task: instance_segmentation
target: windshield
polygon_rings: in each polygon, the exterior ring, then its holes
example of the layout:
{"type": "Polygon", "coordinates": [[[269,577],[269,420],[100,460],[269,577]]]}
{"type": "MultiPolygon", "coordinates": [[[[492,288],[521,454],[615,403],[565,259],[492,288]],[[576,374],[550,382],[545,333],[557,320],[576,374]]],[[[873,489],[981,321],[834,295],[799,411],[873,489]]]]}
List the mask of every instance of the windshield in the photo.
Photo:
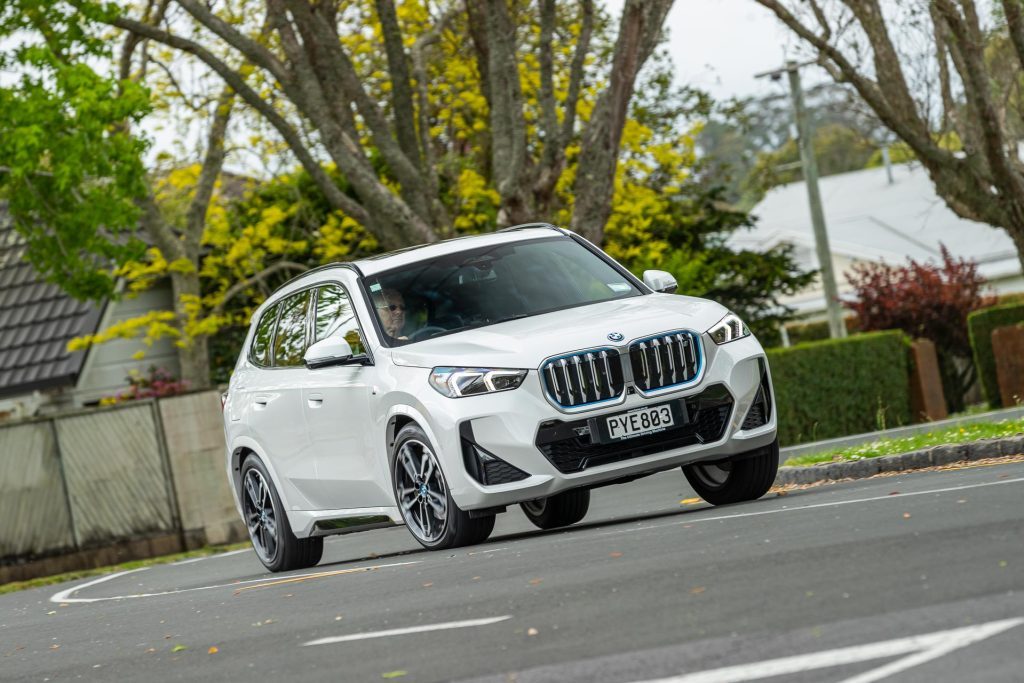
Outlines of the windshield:
{"type": "Polygon", "coordinates": [[[641,291],[611,265],[571,238],[557,237],[504,244],[464,251],[413,264],[366,278],[366,283],[380,327],[391,345],[401,345],[457,331],[577,306],[640,295],[641,291]]]}

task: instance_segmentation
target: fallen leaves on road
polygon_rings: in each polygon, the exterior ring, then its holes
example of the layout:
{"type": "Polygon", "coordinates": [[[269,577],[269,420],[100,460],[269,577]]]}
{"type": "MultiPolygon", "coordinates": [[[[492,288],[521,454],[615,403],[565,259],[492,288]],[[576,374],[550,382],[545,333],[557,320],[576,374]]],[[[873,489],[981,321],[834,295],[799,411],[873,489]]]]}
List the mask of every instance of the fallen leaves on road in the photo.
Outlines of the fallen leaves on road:
{"type": "Polygon", "coordinates": [[[1004,568],[1008,566],[1008,562],[1004,560],[1000,560],[1002,561],[999,561],[999,566],[1000,568],[1004,568]]]}
{"type": "Polygon", "coordinates": [[[692,588],[689,592],[694,595],[697,595],[702,593],[705,592],[706,588],[702,586],[699,586],[692,588]]]}
{"type": "Polygon", "coordinates": [[[614,558],[621,558],[623,555],[623,553],[618,551],[614,551],[609,554],[609,557],[614,558]]]}
{"type": "Polygon", "coordinates": [[[395,679],[405,677],[409,672],[402,670],[393,671],[387,672],[381,674],[381,678],[386,679],[395,679]]]}
{"type": "Polygon", "coordinates": [[[911,514],[907,512],[904,512],[902,516],[903,516],[904,519],[908,519],[911,518],[911,514]]]}
{"type": "Polygon", "coordinates": [[[542,583],[544,579],[540,578],[534,578],[529,581],[530,586],[531,585],[538,585],[542,583]]]}
{"type": "Polygon", "coordinates": [[[538,635],[539,631],[535,628],[531,627],[527,629],[527,635],[531,637],[534,636],[538,635]]]}
{"type": "Polygon", "coordinates": [[[680,505],[693,505],[701,503],[702,499],[698,497],[690,498],[684,499],[680,501],[680,505]]]}
{"type": "Polygon", "coordinates": [[[433,587],[432,586],[434,585],[433,582],[426,582],[421,585],[425,588],[433,587]]]}
{"type": "Polygon", "coordinates": [[[177,644],[172,647],[171,651],[172,653],[176,653],[181,652],[187,650],[187,646],[181,644],[177,644]]]}
{"type": "Polygon", "coordinates": [[[216,646],[211,646],[208,650],[208,654],[211,655],[216,654],[220,651],[219,650],[216,646]]]}
{"type": "Polygon", "coordinates": [[[56,650],[60,648],[60,645],[58,644],[52,644],[50,647],[51,650],[56,650]]]}
{"type": "Polygon", "coordinates": [[[888,494],[888,495],[892,496],[896,495],[900,495],[900,492],[898,491],[893,491],[888,494]]]}

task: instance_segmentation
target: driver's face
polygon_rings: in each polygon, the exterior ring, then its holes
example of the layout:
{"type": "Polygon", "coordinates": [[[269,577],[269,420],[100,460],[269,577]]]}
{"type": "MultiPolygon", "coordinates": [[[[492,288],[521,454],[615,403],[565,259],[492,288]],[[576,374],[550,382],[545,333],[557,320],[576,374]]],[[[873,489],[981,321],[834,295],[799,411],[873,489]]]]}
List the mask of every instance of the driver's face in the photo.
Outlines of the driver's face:
{"type": "Polygon", "coordinates": [[[378,309],[382,323],[386,333],[392,337],[398,337],[405,323],[405,306],[403,298],[399,292],[386,292],[384,295],[384,302],[378,305],[378,309]]]}

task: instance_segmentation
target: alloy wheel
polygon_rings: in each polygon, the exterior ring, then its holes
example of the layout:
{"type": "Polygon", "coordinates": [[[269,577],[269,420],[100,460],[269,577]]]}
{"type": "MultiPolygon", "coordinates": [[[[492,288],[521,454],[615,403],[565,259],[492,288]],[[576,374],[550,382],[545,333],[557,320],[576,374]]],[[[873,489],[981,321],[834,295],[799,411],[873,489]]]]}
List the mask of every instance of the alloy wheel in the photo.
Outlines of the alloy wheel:
{"type": "Polygon", "coordinates": [[[243,509],[244,517],[253,546],[260,558],[266,562],[272,562],[279,544],[277,517],[270,489],[262,474],[255,468],[250,468],[245,474],[243,484],[243,509]]]}
{"type": "Polygon", "coordinates": [[[414,438],[404,442],[397,454],[395,464],[395,477],[400,507],[410,531],[419,539],[428,544],[438,541],[444,535],[448,519],[448,498],[446,484],[432,450],[424,443],[414,438]]]}

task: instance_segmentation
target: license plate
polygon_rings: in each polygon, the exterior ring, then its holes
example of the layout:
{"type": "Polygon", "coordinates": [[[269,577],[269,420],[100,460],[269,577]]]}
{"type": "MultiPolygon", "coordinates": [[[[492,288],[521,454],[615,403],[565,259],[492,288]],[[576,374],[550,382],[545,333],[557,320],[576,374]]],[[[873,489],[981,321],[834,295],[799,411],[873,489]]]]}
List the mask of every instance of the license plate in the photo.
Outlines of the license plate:
{"type": "Polygon", "coordinates": [[[606,432],[610,440],[621,440],[654,433],[673,427],[675,424],[673,412],[669,403],[656,406],[646,407],[610,416],[605,419],[606,432]]]}

